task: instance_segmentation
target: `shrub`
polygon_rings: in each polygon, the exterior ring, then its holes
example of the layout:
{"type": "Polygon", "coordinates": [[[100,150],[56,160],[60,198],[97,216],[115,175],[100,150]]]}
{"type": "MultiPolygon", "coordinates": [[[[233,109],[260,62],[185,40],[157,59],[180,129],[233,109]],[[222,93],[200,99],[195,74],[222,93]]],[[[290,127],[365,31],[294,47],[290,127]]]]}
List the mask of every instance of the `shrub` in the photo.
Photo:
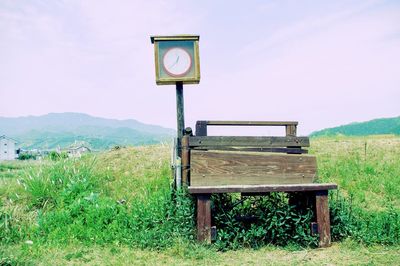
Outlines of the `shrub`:
{"type": "Polygon", "coordinates": [[[53,161],[56,161],[68,158],[68,154],[66,152],[62,152],[60,153],[56,151],[51,151],[48,156],[49,159],[53,161]]]}
{"type": "Polygon", "coordinates": [[[21,153],[23,154],[19,154],[18,159],[21,160],[36,160],[36,155],[25,153],[21,153]]]}
{"type": "Polygon", "coordinates": [[[239,195],[231,194],[227,194],[214,196],[213,212],[218,234],[216,244],[218,248],[223,250],[244,247],[251,247],[256,248],[266,244],[286,245],[290,244],[306,246],[316,244],[316,237],[311,235],[310,228],[311,219],[313,214],[310,208],[303,211],[295,210],[295,207],[288,205],[287,193],[271,193],[267,196],[241,197],[239,195]]]}
{"type": "Polygon", "coordinates": [[[348,237],[352,235],[355,230],[354,226],[354,221],[355,217],[353,216],[351,200],[346,200],[337,190],[336,198],[332,192],[330,195],[329,205],[330,209],[330,215],[331,233],[332,241],[339,241],[348,237]]]}
{"type": "Polygon", "coordinates": [[[353,205],[351,199],[346,199],[337,192],[336,197],[331,196],[330,203],[331,228],[332,238],[334,240],[341,240],[347,237],[351,237],[356,240],[366,244],[375,244],[396,245],[400,244],[400,210],[395,208],[389,204],[384,210],[378,211],[367,211],[359,207],[353,205]]]}

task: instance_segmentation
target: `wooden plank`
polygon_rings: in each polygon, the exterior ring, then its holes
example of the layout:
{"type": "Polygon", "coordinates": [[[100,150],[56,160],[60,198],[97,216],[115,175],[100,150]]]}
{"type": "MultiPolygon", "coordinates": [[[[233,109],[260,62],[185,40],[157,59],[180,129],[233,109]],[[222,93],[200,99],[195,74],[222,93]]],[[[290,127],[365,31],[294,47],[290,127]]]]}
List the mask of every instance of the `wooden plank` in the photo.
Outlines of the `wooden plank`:
{"type": "Polygon", "coordinates": [[[232,136],[195,136],[189,138],[189,143],[191,147],[200,147],[202,146],[213,147],[229,146],[236,147],[250,147],[267,148],[286,147],[290,146],[295,147],[310,147],[309,137],[262,137],[232,136]]]}
{"type": "Polygon", "coordinates": [[[297,126],[295,125],[286,125],[286,136],[290,137],[289,136],[295,137],[297,133],[297,126]]]}
{"type": "Polygon", "coordinates": [[[152,43],[154,43],[156,41],[168,41],[185,40],[190,40],[199,41],[200,36],[199,35],[181,34],[183,35],[165,36],[151,36],[150,38],[152,43]]]}
{"type": "Polygon", "coordinates": [[[328,191],[326,190],[316,191],[316,215],[318,227],[319,239],[319,247],[327,247],[331,245],[330,222],[329,210],[328,197],[328,191]]]}
{"type": "Polygon", "coordinates": [[[196,130],[195,135],[198,136],[207,136],[207,121],[197,121],[196,124],[196,130]]]}
{"type": "Polygon", "coordinates": [[[211,205],[210,194],[205,194],[201,195],[197,195],[197,236],[198,240],[202,242],[211,243],[211,205]]]}
{"type": "Polygon", "coordinates": [[[316,177],[316,160],[315,156],[305,155],[298,155],[271,153],[243,152],[215,151],[205,151],[191,150],[191,186],[242,185],[288,184],[312,183],[316,177]]]}
{"type": "Polygon", "coordinates": [[[298,192],[307,191],[313,191],[328,190],[337,189],[337,184],[331,183],[316,183],[312,184],[296,184],[274,185],[240,185],[218,186],[200,186],[202,187],[190,186],[188,189],[191,194],[220,193],[239,193],[276,192],[289,192],[300,191],[298,192]]]}
{"type": "Polygon", "coordinates": [[[218,126],[281,126],[294,125],[298,125],[298,121],[206,121],[207,125],[218,126]]]}
{"type": "Polygon", "coordinates": [[[275,148],[271,148],[243,147],[231,147],[227,146],[217,147],[212,147],[202,146],[200,147],[194,147],[191,149],[198,150],[214,150],[229,151],[233,151],[264,152],[282,153],[299,154],[307,154],[308,150],[303,149],[295,147],[275,148]]]}
{"type": "Polygon", "coordinates": [[[182,158],[181,163],[182,161],[182,168],[181,166],[182,172],[182,184],[185,188],[186,187],[189,185],[190,165],[190,154],[189,141],[189,137],[188,135],[184,135],[182,139],[182,158]]]}

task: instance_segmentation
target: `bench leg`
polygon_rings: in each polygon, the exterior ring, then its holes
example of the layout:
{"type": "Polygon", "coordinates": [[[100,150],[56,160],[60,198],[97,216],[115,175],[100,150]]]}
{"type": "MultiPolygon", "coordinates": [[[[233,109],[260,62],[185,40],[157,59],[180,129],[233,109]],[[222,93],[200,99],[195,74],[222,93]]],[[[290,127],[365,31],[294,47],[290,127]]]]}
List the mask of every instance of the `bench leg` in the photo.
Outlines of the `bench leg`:
{"type": "Polygon", "coordinates": [[[316,195],[316,217],[318,226],[319,240],[319,247],[327,247],[331,245],[330,222],[329,210],[328,197],[328,193],[327,189],[322,191],[317,191],[315,195],[316,195]]]}
{"type": "Polygon", "coordinates": [[[198,241],[204,242],[207,243],[211,243],[211,205],[210,194],[201,194],[197,196],[197,237],[198,241]]]}

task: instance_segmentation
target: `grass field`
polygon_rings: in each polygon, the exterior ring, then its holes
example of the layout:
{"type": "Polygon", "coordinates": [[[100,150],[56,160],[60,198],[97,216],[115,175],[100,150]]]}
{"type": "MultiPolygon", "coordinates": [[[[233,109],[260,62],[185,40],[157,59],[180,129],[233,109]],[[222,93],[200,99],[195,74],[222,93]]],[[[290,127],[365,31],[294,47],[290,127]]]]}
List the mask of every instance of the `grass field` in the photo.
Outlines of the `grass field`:
{"type": "Polygon", "coordinates": [[[370,136],[366,137],[342,137],[322,138],[312,139],[311,144],[311,152],[317,155],[319,167],[319,176],[322,181],[331,181],[337,183],[345,195],[351,197],[355,205],[371,211],[375,210],[379,211],[389,206],[400,207],[400,138],[393,136],[370,136]]]}
{"type": "Polygon", "coordinates": [[[340,191],[331,195],[331,208],[335,210],[333,228],[341,240],[326,249],[317,249],[307,246],[291,245],[283,246],[265,245],[256,249],[240,247],[222,252],[217,244],[209,247],[196,244],[194,240],[194,226],[192,202],[184,195],[172,196],[170,190],[169,145],[162,145],[119,149],[85,157],[78,160],[0,163],[0,265],[37,264],[41,265],[56,264],[120,265],[139,264],[158,265],[162,264],[189,265],[207,264],[236,265],[242,264],[291,265],[297,264],[324,265],[398,265],[400,258],[400,136],[374,136],[370,137],[347,137],[317,138],[311,140],[311,153],[318,155],[319,176],[321,181],[338,183],[340,191]]]}

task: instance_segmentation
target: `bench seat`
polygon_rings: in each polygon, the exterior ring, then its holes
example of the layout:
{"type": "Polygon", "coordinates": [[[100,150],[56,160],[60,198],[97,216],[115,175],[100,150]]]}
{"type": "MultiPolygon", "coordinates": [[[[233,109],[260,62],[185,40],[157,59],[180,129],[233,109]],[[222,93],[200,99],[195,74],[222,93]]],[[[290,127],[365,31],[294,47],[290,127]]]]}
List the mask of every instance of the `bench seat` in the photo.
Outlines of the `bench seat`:
{"type": "Polygon", "coordinates": [[[312,183],[308,184],[286,184],[278,185],[280,184],[268,185],[236,185],[214,186],[188,186],[189,193],[194,194],[202,194],[225,193],[251,193],[274,192],[292,192],[315,191],[319,191],[337,189],[337,184],[331,183],[312,183]]]}

